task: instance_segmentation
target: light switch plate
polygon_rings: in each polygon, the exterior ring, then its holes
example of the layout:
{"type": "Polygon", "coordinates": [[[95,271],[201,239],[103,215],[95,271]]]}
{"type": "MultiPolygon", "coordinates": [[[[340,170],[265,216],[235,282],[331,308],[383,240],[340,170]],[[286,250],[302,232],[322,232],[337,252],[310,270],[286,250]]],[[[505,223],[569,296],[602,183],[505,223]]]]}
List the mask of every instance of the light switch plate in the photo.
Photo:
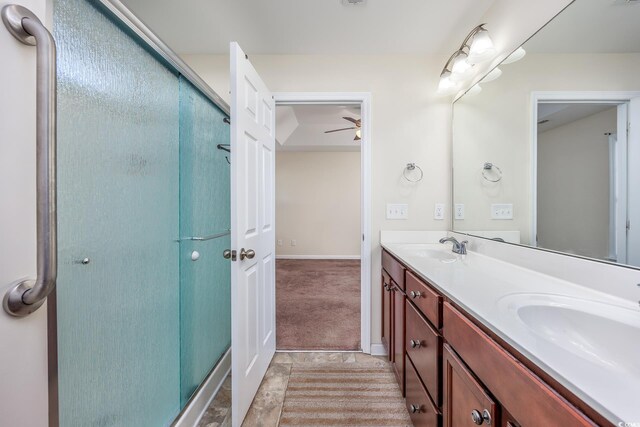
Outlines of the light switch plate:
{"type": "Polygon", "coordinates": [[[444,215],[445,205],[441,203],[437,203],[435,204],[434,213],[434,219],[437,220],[444,220],[444,215]]]}
{"type": "Polygon", "coordinates": [[[408,204],[387,204],[386,215],[386,219],[397,220],[404,220],[408,219],[408,204]]]}
{"type": "Polygon", "coordinates": [[[454,211],[454,218],[457,220],[463,220],[464,218],[465,213],[464,208],[464,204],[455,204],[454,211]]]}
{"type": "Polygon", "coordinates": [[[491,204],[491,218],[497,220],[513,220],[513,204],[491,204]]]}

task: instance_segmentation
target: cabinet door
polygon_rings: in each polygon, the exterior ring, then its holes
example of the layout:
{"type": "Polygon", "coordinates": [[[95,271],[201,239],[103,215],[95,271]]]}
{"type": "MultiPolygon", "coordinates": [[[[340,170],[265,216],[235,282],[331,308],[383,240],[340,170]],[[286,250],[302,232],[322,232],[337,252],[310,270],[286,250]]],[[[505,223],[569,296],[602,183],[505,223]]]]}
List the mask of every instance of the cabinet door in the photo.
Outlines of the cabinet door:
{"type": "Polygon", "coordinates": [[[382,276],[382,343],[387,351],[388,357],[391,362],[392,359],[391,337],[392,335],[392,315],[391,292],[391,281],[389,276],[383,271],[382,276]]]}
{"type": "Polygon", "coordinates": [[[445,343],[443,353],[444,387],[444,399],[443,410],[445,427],[458,427],[480,425],[491,425],[496,419],[497,405],[481,385],[468,370],[461,360],[455,355],[450,347],[445,343]]]}
{"type": "Polygon", "coordinates": [[[405,295],[393,281],[394,286],[392,290],[393,318],[393,338],[392,342],[393,354],[393,359],[392,361],[395,373],[403,395],[405,396],[405,343],[405,295]]]}

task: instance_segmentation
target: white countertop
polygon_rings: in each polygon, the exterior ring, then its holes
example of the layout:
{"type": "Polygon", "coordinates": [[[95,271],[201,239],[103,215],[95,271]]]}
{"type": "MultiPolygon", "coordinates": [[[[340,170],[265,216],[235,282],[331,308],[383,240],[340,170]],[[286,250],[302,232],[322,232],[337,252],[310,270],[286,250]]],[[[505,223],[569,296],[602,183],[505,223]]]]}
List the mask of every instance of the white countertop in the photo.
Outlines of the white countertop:
{"type": "Polygon", "coordinates": [[[466,256],[451,253],[451,244],[387,243],[382,246],[500,337],[613,423],[640,423],[640,307],[636,303],[471,251],[466,256]]]}

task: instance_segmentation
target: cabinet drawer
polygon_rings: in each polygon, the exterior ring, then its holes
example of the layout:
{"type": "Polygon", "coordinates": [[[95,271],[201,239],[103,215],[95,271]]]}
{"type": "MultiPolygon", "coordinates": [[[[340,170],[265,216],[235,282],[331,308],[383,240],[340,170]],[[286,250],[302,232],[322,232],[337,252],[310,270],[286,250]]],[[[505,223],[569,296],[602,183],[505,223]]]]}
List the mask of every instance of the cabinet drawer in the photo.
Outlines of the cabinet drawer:
{"type": "Polygon", "coordinates": [[[441,349],[441,338],[438,334],[421,316],[415,307],[407,302],[406,313],[406,351],[422,381],[436,405],[440,405],[441,401],[440,389],[441,379],[440,369],[441,349]]]}
{"type": "Polygon", "coordinates": [[[383,250],[382,255],[382,266],[391,277],[401,290],[405,291],[405,268],[390,254],[387,251],[383,250]]]}
{"type": "Polygon", "coordinates": [[[442,297],[434,291],[412,273],[407,270],[406,277],[406,292],[407,296],[422,312],[429,321],[437,328],[441,328],[441,307],[442,297]]]}
{"type": "Polygon", "coordinates": [[[468,370],[464,364],[454,353],[448,345],[444,345],[443,356],[444,384],[444,427],[456,427],[480,425],[491,425],[497,421],[497,405],[481,385],[468,370]]]}
{"type": "Polygon", "coordinates": [[[440,414],[438,410],[431,401],[427,392],[424,388],[409,358],[407,358],[406,365],[406,405],[412,420],[414,427],[437,427],[439,423],[440,414]]]}
{"type": "Polygon", "coordinates": [[[517,420],[528,420],[529,425],[550,426],[554,425],[566,427],[573,426],[592,426],[596,425],[576,408],[570,404],[480,329],[449,303],[445,303],[443,310],[444,337],[476,375],[517,420]]]}

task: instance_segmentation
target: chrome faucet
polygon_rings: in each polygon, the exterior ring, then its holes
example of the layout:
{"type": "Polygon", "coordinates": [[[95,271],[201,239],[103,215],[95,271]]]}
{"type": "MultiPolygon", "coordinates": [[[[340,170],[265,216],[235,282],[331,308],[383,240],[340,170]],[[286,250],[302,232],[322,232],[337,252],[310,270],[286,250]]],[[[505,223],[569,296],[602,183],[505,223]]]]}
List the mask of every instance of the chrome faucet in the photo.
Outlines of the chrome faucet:
{"type": "Polygon", "coordinates": [[[452,250],[453,253],[459,254],[463,255],[467,253],[466,246],[468,243],[468,241],[459,242],[453,237],[449,237],[447,238],[443,238],[438,241],[443,244],[447,242],[452,242],[453,245],[452,250]]]}

